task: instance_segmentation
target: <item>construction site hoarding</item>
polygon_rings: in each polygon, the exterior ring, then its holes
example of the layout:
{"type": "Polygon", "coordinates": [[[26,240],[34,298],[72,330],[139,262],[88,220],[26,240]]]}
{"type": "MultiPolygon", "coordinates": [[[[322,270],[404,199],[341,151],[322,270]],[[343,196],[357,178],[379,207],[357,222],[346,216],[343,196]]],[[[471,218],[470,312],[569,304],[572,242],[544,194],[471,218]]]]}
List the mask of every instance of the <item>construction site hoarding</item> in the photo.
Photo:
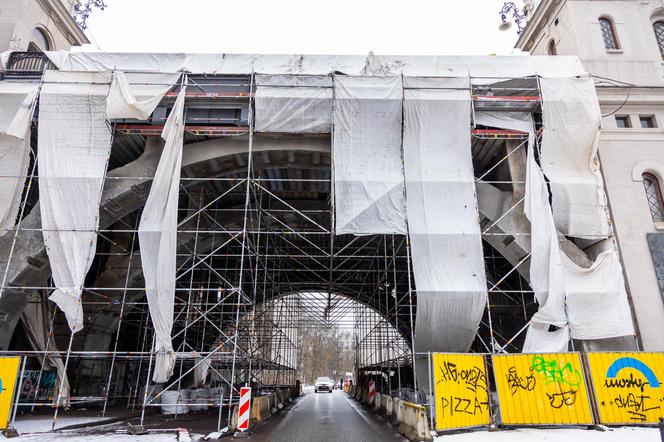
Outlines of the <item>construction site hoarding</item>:
{"type": "Polygon", "coordinates": [[[9,421],[11,413],[15,387],[17,379],[20,361],[20,357],[0,357],[0,429],[4,429],[8,428],[9,421]]]}
{"type": "Polygon", "coordinates": [[[494,373],[503,425],[593,425],[593,417],[581,359],[579,353],[551,353],[549,354],[530,354],[496,355],[492,357],[494,373]]]}
{"type": "Polygon", "coordinates": [[[483,355],[471,354],[443,353],[433,353],[432,358],[435,405],[435,427],[436,431],[476,427],[489,425],[491,420],[485,359],[483,355]]]}
{"type": "Polygon", "coordinates": [[[658,353],[635,352],[633,353],[616,352],[612,353],[587,353],[587,360],[593,388],[600,422],[607,425],[618,424],[634,424],[657,423],[664,414],[664,354],[658,353]]]}

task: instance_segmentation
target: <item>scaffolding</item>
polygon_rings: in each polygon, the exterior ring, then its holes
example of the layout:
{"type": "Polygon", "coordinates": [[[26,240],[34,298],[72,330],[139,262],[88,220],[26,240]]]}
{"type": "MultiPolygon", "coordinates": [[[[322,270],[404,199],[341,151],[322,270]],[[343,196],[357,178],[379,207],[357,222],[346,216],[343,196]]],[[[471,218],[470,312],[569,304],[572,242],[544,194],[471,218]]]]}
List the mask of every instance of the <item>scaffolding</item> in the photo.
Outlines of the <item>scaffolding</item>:
{"type": "MultiPolygon", "coordinates": [[[[180,88],[168,93],[149,122],[111,121],[114,139],[101,210],[97,252],[84,289],[85,330],[71,334],[63,315],[47,300],[53,286],[43,251],[32,258],[33,274],[19,274],[14,270],[26,256],[21,250],[41,235],[38,214],[36,142],[32,143],[32,160],[17,226],[2,239],[1,247],[7,247],[1,292],[29,300],[28,312],[41,311],[38,324],[24,316],[11,345],[0,354],[25,356],[21,378],[30,379],[32,387],[19,396],[20,410],[53,409],[53,428],[62,409],[81,405],[140,413],[140,425],[149,424],[166,391],[176,392],[177,404],[213,409],[221,430],[238,400],[240,386],[251,385],[259,395],[282,386],[295,386],[297,379],[299,331],[304,326],[339,328],[350,333],[356,381],[374,380],[379,391],[418,399],[414,363],[418,356],[412,350],[418,293],[412,275],[409,240],[405,235],[335,236],[331,198],[332,179],[329,135],[295,137],[283,134],[259,134],[254,132],[254,76],[190,75],[186,98],[185,157],[180,187],[176,292],[173,339],[177,360],[174,376],[164,386],[151,383],[155,341],[143,284],[136,230],[152,178],[150,172],[165,118],[180,88]],[[41,329],[44,340],[26,337],[41,329]],[[69,395],[63,385],[67,378],[72,387],[69,395]],[[68,376],[53,376],[56,367],[68,376]],[[210,371],[209,379],[196,373],[210,371]],[[183,391],[199,390],[197,397],[183,391]],[[47,377],[54,383],[42,388],[47,377]],[[329,146],[326,150],[309,146],[329,146]]],[[[492,214],[480,213],[489,299],[472,351],[491,353],[520,351],[528,321],[537,308],[528,280],[527,230],[509,218],[523,213],[526,133],[487,127],[471,127],[470,133],[477,186],[488,186],[504,197],[492,214]]],[[[516,79],[471,79],[473,111],[530,111],[540,123],[541,103],[537,77],[516,79]]],[[[38,118],[34,119],[32,140],[37,140],[38,118]]]]}

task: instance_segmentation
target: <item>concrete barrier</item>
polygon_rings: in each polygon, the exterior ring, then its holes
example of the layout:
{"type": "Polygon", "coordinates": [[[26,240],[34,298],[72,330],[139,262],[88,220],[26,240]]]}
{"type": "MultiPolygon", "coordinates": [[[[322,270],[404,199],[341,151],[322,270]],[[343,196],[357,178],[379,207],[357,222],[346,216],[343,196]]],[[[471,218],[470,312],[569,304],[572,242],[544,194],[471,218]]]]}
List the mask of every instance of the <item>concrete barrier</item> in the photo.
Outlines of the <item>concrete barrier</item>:
{"type": "Polygon", "coordinates": [[[382,402],[381,396],[383,396],[380,393],[376,392],[374,396],[373,404],[371,404],[374,411],[375,412],[380,413],[380,409],[382,402]]]}
{"type": "Polygon", "coordinates": [[[285,404],[284,395],[284,391],[281,389],[280,389],[276,391],[277,402],[276,405],[279,410],[283,409],[283,408],[285,404]]]}
{"type": "Polygon", "coordinates": [[[410,402],[400,401],[401,413],[401,422],[397,430],[411,441],[429,441],[433,440],[429,429],[429,424],[425,407],[410,402]]]}
{"type": "Polygon", "coordinates": [[[392,414],[392,400],[391,396],[387,395],[381,395],[382,402],[381,405],[381,413],[385,416],[389,418],[392,414]]]}
{"type": "Polygon", "coordinates": [[[276,413],[278,411],[277,404],[277,397],[276,393],[270,393],[272,394],[268,395],[268,400],[270,412],[272,414],[276,413]]]}
{"type": "Polygon", "coordinates": [[[251,411],[251,418],[255,420],[258,424],[271,416],[269,398],[269,396],[261,396],[253,399],[251,411]]]}
{"type": "MultiPolygon", "coordinates": [[[[229,425],[229,432],[233,432],[237,430],[239,414],[239,408],[238,404],[234,404],[230,407],[232,407],[231,417],[231,421],[229,425]]],[[[251,419],[249,425],[251,426],[251,419]]]]}
{"type": "Polygon", "coordinates": [[[401,399],[396,397],[392,398],[392,414],[390,419],[390,423],[395,427],[399,426],[401,422],[401,409],[400,405],[401,399]]]}

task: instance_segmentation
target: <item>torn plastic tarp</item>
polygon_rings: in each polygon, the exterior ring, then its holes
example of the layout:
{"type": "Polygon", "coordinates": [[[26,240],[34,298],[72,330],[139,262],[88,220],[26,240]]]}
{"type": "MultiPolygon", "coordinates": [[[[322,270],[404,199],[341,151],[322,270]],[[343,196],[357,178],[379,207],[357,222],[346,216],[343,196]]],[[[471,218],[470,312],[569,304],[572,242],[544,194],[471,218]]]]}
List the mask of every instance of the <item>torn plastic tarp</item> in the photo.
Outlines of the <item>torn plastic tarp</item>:
{"type": "Polygon", "coordinates": [[[552,78],[540,80],[543,108],[543,117],[544,129],[541,150],[541,166],[551,185],[553,215],[557,228],[563,235],[590,239],[605,238],[609,236],[608,214],[604,189],[597,154],[601,115],[593,80],[587,77],[580,78],[552,78]]]}
{"type": "Polygon", "coordinates": [[[319,55],[283,54],[196,54],[174,53],[121,53],[49,51],[46,56],[60,71],[94,71],[177,72],[181,71],[204,74],[290,74],[329,75],[335,73],[350,75],[366,75],[380,70],[380,75],[393,76],[405,75],[413,77],[418,76],[475,77],[474,81],[481,81],[479,77],[485,78],[485,82],[495,82],[497,78],[516,78],[537,76],[546,77],[572,77],[586,74],[585,70],[576,56],[421,56],[379,55],[319,55]]]}
{"type": "Polygon", "coordinates": [[[569,259],[565,254],[561,252],[564,271],[564,282],[567,299],[567,311],[571,336],[575,339],[600,339],[634,335],[633,323],[618,252],[611,242],[610,249],[601,253],[590,268],[581,268],[569,259]]]}
{"type": "Polygon", "coordinates": [[[177,215],[184,132],[184,107],[186,86],[183,86],[161,134],[165,143],[139,225],[138,233],[142,266],[145,282],[146,293],[151,319],[154,327],[156,359],[152,380],[157,383],[164,383],[170,378],[173,372],[176,356],[173,350],[171,335],[173,324],[176,272],[177,230],[177,215]]]}
{"type": "Polygon", "coordinates": [[[471,100],[468,79],[412,79],[404,77],[404,133],[403,144],[409,232],[417,298],[417,312],[415,334],[415,351],[460,352],[468,351],[475,337],[486,304],[487,289],[472,160],[470,130],[471,100]]]}
{"type": "Polygon", "coordinates": [[[255,131],[260,132],[305,133],[330,133],[332,122],[332,102],[333,94],[331,77],[327,76],[269,75],[256,75],[255,112],[255,131]]]}
{"type": "Polygon", "coordinates": [[[402,114],[402,97],[403,91],[401,77],[356,77],[336,76],[334,80],[335,107],[334,114],[333,157],[335,224],[336,234],[406,234],[403,167],[401,150],[402,114]]]}
{"type": "Polygon", "coordinates": [[[533,132],[533,124],[531,112],[492,111],[476,111],[474,115],[475,117],[475,125],[480,125],[488,127],[499,128],[527,133],[533,132]]]}
{"type": "Polygon", "coordinates": [[[634,330],[618,254],[611,243],[611,249],[600,254],[590,268],[583,268],[572,262],[560,248],[549,200],[549,194],[541,169],[534,160],[532,143],[529,143],[525,213],[531,221],[531,251],[530,282],[540,307],[531,320],[526,339],[524,351],[553,352],[568,333],[573,339],[600,339],[633,335],[634,330]],[[548,333],[549,324],[562,328],[548,333]]]}
{"type": "Polygon", "coordinates": [[[549,324],[535,322],[531,322],[527,332],[523,349],[523,353],[559,353],[568,351],[570,337],[569,328],[567,325],[549,332],[549,324]]]}
{"type": "Polygon", "coordinates": [[[5,235],[9,230],[13,229],[19,212],[22,195],[30,161],[30,141],[31,137],[30,128],[40,86],[34,84],[1,82],[0,87],[0,236],[5,235]]]}
{"type": "Polygon", "coordinates": [[[209,375],[211,364],[211,359],[208,355],[208,357],[195,357],[195,363],[193,372],[194,380],[194,386],[199,387],[203,385],[206,381],[209,375]]]}
{"type": "MultiPolygon", "coordinates": [[[[41,302],[30,302],[25,308],[23,312],[22,319],[25,329],[26,336],[33,350],[40,352],[44,352],[45,358],[43,361],[44,367],[47,369],[52,367],[56,369],[58,380],[58,388],[61,406],[69,406],[70,386],[62,357],[60,355],[55,339],[49,338],[48,333],[50,328],[49,325],[52,320],[48,305],[41,302]]],[[[57,403],[58,393],[52,397],[54,406],[57,403]]]]}
{"type": "Polygon", "coordinates": [[[99,216],[99,206],[106,170],[111,148],[112,133],[105,120],[106,100],[111,80],[111,73],[72,73],[47,71],[44,75],[40,99],[38,153],[40,210],[44,240],[56,289],[50,297],[65,314],[72,332],[77,332],[83,328],[83,311],[81,303],[82,286],[95,254],[99,216]]]}
{"type": "Polygon", "coordinates": [[[115,71],[107,101],[107,119],[114,119],[131,118],[145,121],[153,112],[164,96],[177,82],[181,75],[180,73],[172,74],[148,73],[125,73],[121,71],[115,71]]]}

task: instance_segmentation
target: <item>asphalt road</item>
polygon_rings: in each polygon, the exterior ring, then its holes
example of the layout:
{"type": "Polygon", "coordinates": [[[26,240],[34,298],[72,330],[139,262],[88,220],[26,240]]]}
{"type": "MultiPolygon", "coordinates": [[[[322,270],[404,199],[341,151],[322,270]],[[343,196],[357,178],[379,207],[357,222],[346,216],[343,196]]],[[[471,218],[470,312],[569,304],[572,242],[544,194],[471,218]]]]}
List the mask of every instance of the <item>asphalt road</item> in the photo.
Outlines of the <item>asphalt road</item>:
{"type": "Polygon", "coordinates": [[[258,426],[248,440],[252,441],[279,442],[309,442],[318,441],[351,442],[406,441],[384,419],[377,416],[339,390],[335,390],[332,394],[307,392],[280,413],[274,416],[263,424],[258,426]]]}

